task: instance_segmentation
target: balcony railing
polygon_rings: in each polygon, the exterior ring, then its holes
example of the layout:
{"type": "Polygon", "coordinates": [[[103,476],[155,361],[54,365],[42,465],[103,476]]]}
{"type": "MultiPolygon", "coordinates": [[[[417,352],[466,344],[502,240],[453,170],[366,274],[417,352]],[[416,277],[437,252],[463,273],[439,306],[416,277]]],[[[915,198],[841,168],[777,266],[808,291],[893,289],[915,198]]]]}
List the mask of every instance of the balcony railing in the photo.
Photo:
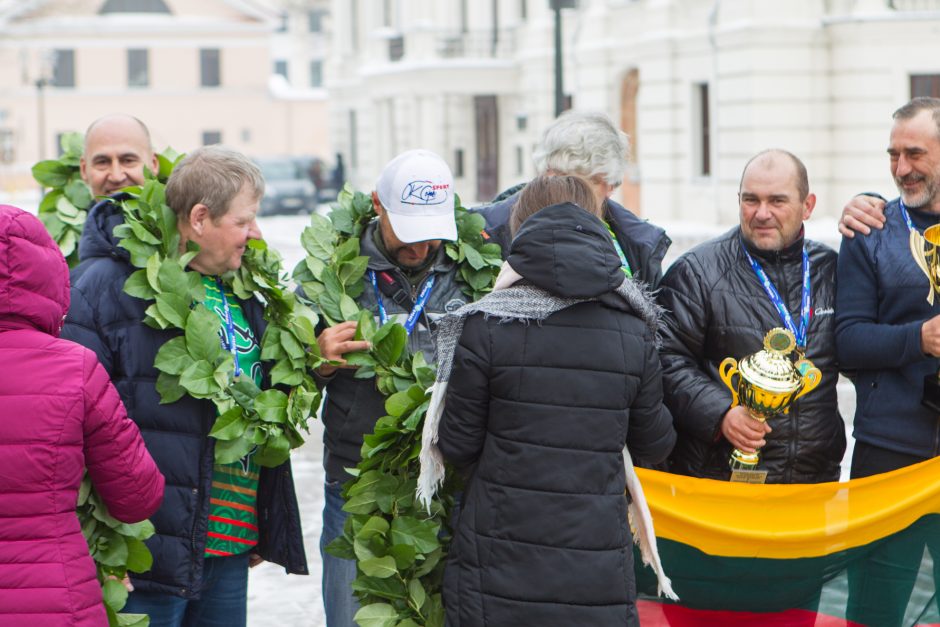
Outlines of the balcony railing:
{"type": "Polygon", "coordinates": [[[896,11],[903,12],[928,11],[940,11],[940,0],[887,0],[888,7],[896,11]]]}
{"type": "Polygon", "coordinates": [[[472,31],[443,36],[438,39],[438,54],[444,58],[463,58],[468,57],[481,58],[506,58],[512,56],[516,50],[515,32],[507,29],[472,31]]]}

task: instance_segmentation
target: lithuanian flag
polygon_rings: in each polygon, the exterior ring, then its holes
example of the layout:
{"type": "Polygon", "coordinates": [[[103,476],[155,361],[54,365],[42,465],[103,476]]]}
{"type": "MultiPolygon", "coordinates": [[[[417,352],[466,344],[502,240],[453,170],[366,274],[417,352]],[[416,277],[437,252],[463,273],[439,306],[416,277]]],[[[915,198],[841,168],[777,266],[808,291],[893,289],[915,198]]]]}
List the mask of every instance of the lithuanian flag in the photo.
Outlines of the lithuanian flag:
{"type": "Polygon", "coordinates": [[[827,627],[865,625],[877,627],[940,625],[936,591],[940,573],[940,458],[885,474],[847,482],[810,485],[752,485],[706,480],[637,469],[652,514],[662,563],[680,599],[677,604],[657,598],[655,575],[637,559],[638,604],[642,627],[737,626],[806,626],[827,627]]]}

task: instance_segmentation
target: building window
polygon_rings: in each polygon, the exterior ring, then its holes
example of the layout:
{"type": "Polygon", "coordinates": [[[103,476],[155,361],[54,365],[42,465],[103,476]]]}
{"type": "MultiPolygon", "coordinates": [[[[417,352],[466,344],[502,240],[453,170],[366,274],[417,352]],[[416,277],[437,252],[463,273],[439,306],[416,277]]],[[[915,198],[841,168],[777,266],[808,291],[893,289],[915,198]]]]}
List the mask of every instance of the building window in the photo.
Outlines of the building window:
{"type": "Polygon", "coordinates": [[[13,129],[7,128],[0,128],[0,163],[13,163],[14,159],[14,134],[13,129]]]}
{"type": "Polygon", "coordinates": [[[308,31],[312,33],[320,33],[323,29],[323,24],[322,24],[324,12],[320,10],[312,10],[308,12],[308,31]]]}
{"type": "Polygon", "coordinates": [[[391,0],[383,0],[383,26],[388,27],[392,27],[392,11],[391,0]]]}
{"type": "Polygon", "coordinates": [[[127,51],[128,87],[149,87],[149,54],[147,49],[130,49],[127,51]]]}
{"type": "Polygon", "coordinates": [[[455,150],[454,157],[454,168],[453,173],[455,178],[464,178],[464,150],[459,148],[455,150]]]}
{"type": "Polygon", "coordinates": [[[288,32],[289,26],[289,16],[287,12],[282,12],[279,16],[279,22],[275,32],[284,33],[288,32]]]}
{"type": "Polygon", "coordinates": [[[288,80],[288,61],[284,60],[274,60],[274,74],[279,75],[288,80]]]}
{"type": "Polygon", "coordinates": [[[459,15],[460,23],[460,33],[467,33],[469,30],[469,21],[468,0],[460,0],[460,11],[459,15]]]}
{"type": "Polygon", "coordinates": [[[350,0],[350,43],[352,51],[358,51],[359,47],[359,4],[358,0],[350,0]]]}
{"type": "Polygon", "coordinates": [[[388,38],[389,54],[389,61],[394,62],[401,60],[404,55],[404,39],[403,35],[396,35],[398,36],[388,38]]]}
{"type": "Polygon", "coordinates": [[[322,87],[323,83],[323,64],[322,60],[314,60],[310,62],[310,86],[314,88],[322,87]]]}
{"type": "Polygon", "coordinates": [[[163,0],[107,0],[99,11],[99,14],[122,13],[162,13],[169,14],[170,12],[167,6],[163,0]]]}
{"type": "Polygon", "coordinates": [[[201,86],[206,87],[217,87],[221,85],[220,66],[220,49],[200,49],[200,66],[201,86]]]}
{"type": "Polygon", "coordinates": [[[931,97],[936,98],[940,97],[940,74],[929,74],[925,75],[911,75],[910,80],[910,86],[911,98],[922,97],[931,97]]]}
{"type": "Polygon", "coordinates": [[[519,0],[519,15],[521,20],[526,20],[528,16],[527,5],[527,0],[519,0]]]}
{"type": "Polygon", "coordinates": [[[524,173],[524,149],[520,146],[516,146],[515,149],[516,173],[517,176],[522,176],[524,173]]]}
{"type": "Polygon", "coordinates": [[[58,49],[53,51],[53,63],[51,85],[57,87],[75,87],[74,50],[68,49],[58,49]]]}
{"type": "Polygon", "coordinates": [[[694,172],[697,176],[711,176],[711,130],[709,92],[709,83],[700,83],[693,86],[693,148],[692,152],[694,172]]]}
{"type": "Polygon", "coordinates": [[[203,131],[202,136],[202,145],[205,146],[219,144],[222,142],[222,135],[221,131],[215,130],[209,131],[203,131]]]}

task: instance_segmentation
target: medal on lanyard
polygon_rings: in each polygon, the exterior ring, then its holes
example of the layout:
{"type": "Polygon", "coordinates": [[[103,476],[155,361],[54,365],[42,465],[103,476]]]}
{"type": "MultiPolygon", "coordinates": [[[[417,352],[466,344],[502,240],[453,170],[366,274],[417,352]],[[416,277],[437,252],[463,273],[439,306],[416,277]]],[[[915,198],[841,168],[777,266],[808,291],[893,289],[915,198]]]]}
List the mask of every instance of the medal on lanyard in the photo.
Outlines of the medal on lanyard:
{"type": "Polygon", "coordinates": [[[796,338],[797,350],[799,357],[795,363],[795,367],[803,376],[809,369],[814,367],[813,363],[805,357],[807,344],[807,337],[810,314],[811,291],[810,266],[806,249],[804,244],[802,255],[802,289],[800,315],[800,327],[797,328],[783,300],[778,291],[759,263],[754,259],[742,243],[742,248],[754,272],[777,311],[786,327],[796,338]]]}
{"type": "Polygon", "coordinates": [[[223,330],[224,330],[223,348],[231,352],[234,360],[234,377],[239,377],[242,373],[240,366],[236,341],[236,337],[231,310],[226,297],[224,285],[219,277],[216,277],[216,284],[219,290],[223,304],[224,318],[223,330]]]}
{"type": "MultiPolygon", "coordinates": [[[[435,275],[431,274],[425,282],[412,309],[403,325],[407,335],[411,334],[425,308],[433,289],[435,281],[435,275]]],[[[373,270],[369,270],[367,274],[374,290],[377,302],[380,321],[380,325],[386,324],[388,320],[387,314],[378,284],[376,274],[373,270]]]]}

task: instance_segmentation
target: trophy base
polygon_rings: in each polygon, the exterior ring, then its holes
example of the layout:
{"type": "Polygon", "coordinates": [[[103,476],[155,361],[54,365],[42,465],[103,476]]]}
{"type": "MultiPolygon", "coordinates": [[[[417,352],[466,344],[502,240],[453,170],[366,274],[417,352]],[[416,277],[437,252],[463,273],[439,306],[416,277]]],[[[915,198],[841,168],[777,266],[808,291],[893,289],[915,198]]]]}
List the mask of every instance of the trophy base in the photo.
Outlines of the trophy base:
{"type": "Polygon", "coordinates": [[[922,401],[922,405],[930,409],[935,413],[940,414],[940,377],[940,373],[928,375],[924,378],[924,391],[922,401]]]}
{"type": "Polygon", "coordinates": [[[730,482],[735,482],[755,484],[765,484],[768,472],[765,470],[758,470],[759,457],[758,453],[745,453],[735,448],[728,463],[731,470],[730,482]]]}

